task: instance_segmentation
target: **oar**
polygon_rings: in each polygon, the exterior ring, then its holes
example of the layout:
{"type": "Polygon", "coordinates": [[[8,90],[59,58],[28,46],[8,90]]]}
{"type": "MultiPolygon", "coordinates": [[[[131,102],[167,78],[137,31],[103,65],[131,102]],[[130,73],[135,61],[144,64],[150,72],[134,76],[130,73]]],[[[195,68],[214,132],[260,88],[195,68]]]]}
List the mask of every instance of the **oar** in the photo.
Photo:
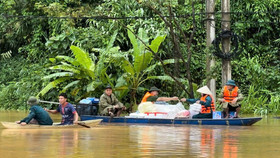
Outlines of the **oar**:
{"type": "Polygon", "coordinates": [[[39,102],[52,104],[59,104],[59,102],[55,102],[47,101],[39,100],[39,102]]]}
{"type": "Polygon", "coordinates": [[[77,124],[84,127],[88,128],[92,128],[91,127],[87,125],[83,122],[78,122],[77,124]]]}

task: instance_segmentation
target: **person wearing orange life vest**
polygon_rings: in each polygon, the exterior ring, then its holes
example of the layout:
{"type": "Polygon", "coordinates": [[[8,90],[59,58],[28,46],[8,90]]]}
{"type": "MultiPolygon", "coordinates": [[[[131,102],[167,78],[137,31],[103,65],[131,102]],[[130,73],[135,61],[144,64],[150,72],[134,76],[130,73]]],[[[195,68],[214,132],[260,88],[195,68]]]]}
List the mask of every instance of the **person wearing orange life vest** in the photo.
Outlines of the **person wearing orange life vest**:
{"type": "Polygon", "coordinates": [[[158,97],[158,95],[159,91],[161,90],[156,87],[151,87],[149,91],[145,94],[141,101],[141,103],[146,102],[147,102],[147,99],[152,96],[157,97],[156,101],[162,101],[166,102],[164,101],[178,100],[178,97],[158,97]]]}
{"type": "Polygon", "coordinates": [[[186,101],[190,103],[196,103],[201,104],[201,112],[200,110],[199,114],[193,116],[192,118],[212,118],[212,112],[216,111],[215,110],[215,103],[211,92],[207,86],[203,86],[196,91],[202,94],[200,99],[190,99],[182,98],[181,101],[186,101]]]}
{"type": "Polygon", "coordinates": [[[235,118],[239,118],[239,114],[241,107],[241,103],[239,102],[243,100],[243,96],[240,89],[236,85],[234,80],[228,80],[226,84],[223,88],[219,97],[218,101],[222,103],[224,111],[223,109],[223,111],[225,115],[225,118],[228,118],[229,116],[229,112],[231,111],[236,112],[235,118]]]}

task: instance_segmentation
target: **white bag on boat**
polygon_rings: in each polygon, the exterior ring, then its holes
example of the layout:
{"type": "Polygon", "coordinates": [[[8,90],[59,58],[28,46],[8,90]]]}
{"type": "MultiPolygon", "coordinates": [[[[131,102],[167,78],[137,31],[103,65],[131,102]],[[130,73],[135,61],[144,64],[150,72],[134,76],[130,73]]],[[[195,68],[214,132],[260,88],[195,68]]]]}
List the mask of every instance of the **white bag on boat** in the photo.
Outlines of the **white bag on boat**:
{"type": "Polygon", "coordinates": [[[176,114],[176,117],[183,117],[188,118],[190,114],[189,110],[183,110],[179,112],[176,114]]]}
{"type": "Polygon", "coordinates": [[[170,104],[169,109],[167,113],[167,118],[172,119],[174,119],[180,111],[186,110],[181,102],[180,102],[175,105],[171,105],[170,104]]]}
{"type": "Polygon", "coordinates": [[[190,104],[190,109],[189,110],[190,114],[190,118],[192,118],[192,116],[198,114],[201,110],[201,104],[193,103],[195,104],[190,104]]]}
{"type": "Polygon", "coordinates": [[[137,112],[133,113],[130,113],[129,116],[125,116],[125,118],[144,118],[145,116],[145,114],[137,112]]]}
{"type": "Polygon", "coordinates": [[[157,112],[156,109],[157,111],[155,104],[154,104],[151,102],[144,102],[138,105],[138,110],[140,113],[151,112],[157,112]]]}
{"type": "Polygon", "coordinates": [[[140,113],[153,112],[160,112],[167,113],[167,118],[172,119],[176,117],[177,113],[183,110],[186,110],[182,104],[181,102],[180,102],[175,105],[166,105],[158,104],[154,104],[150,102],[146,102],[139,104],[138,109],[138,110],[140,113]]]}

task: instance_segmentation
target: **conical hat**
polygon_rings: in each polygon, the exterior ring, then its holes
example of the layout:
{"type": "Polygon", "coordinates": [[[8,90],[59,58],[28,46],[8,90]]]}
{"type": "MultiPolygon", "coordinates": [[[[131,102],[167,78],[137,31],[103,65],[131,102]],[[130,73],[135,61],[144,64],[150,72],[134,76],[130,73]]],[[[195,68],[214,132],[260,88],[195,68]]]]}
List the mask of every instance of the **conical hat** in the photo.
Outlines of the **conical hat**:
{"type": "Polygon", "coordinates": [[[207,86],[204,86],[200,88],[197,90],[197,92],[205,94],[212,95],[212,93],[207,86]]]}

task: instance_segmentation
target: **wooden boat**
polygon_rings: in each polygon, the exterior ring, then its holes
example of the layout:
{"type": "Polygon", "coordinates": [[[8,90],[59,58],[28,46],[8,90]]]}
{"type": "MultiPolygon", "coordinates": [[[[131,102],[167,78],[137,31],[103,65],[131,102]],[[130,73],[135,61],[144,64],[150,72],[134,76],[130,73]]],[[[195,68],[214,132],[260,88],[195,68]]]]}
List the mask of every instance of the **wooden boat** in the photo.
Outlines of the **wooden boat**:
{"type": "Polygon", "coordinates": [[[20,125],[21,124],[17,124],[14,122],[1,122],[1,123],[5,128],[12,129],[36,129],[40,128],[44,129],[61,128],[90,128],[95,126],[99,124],[102,120],[103,119],[95,119],[93,120],[81,121],[80,120],[78,124],[66,125],[58,125],[61,123],[54,123],[54,124],[50,126],[51,125],[44,125],[28,124],[24,126],[20,125]]]}
{"type": "Polygon", "coordinates": [[[261,117],[241,118],[225,119],[197,119],[177,118],[173,119],[153,118],[139,118],[119,117],[114,117],[112,118],[108,116],[100,116],[86,115],[82,115],[80,120],[91,120],[102,119],[102,122],[107,123],[122,123],[141,124],[170,124],[189,125],[222,125],[241,126],[250,126],[259,121],[263,118],[261,117]]]}

